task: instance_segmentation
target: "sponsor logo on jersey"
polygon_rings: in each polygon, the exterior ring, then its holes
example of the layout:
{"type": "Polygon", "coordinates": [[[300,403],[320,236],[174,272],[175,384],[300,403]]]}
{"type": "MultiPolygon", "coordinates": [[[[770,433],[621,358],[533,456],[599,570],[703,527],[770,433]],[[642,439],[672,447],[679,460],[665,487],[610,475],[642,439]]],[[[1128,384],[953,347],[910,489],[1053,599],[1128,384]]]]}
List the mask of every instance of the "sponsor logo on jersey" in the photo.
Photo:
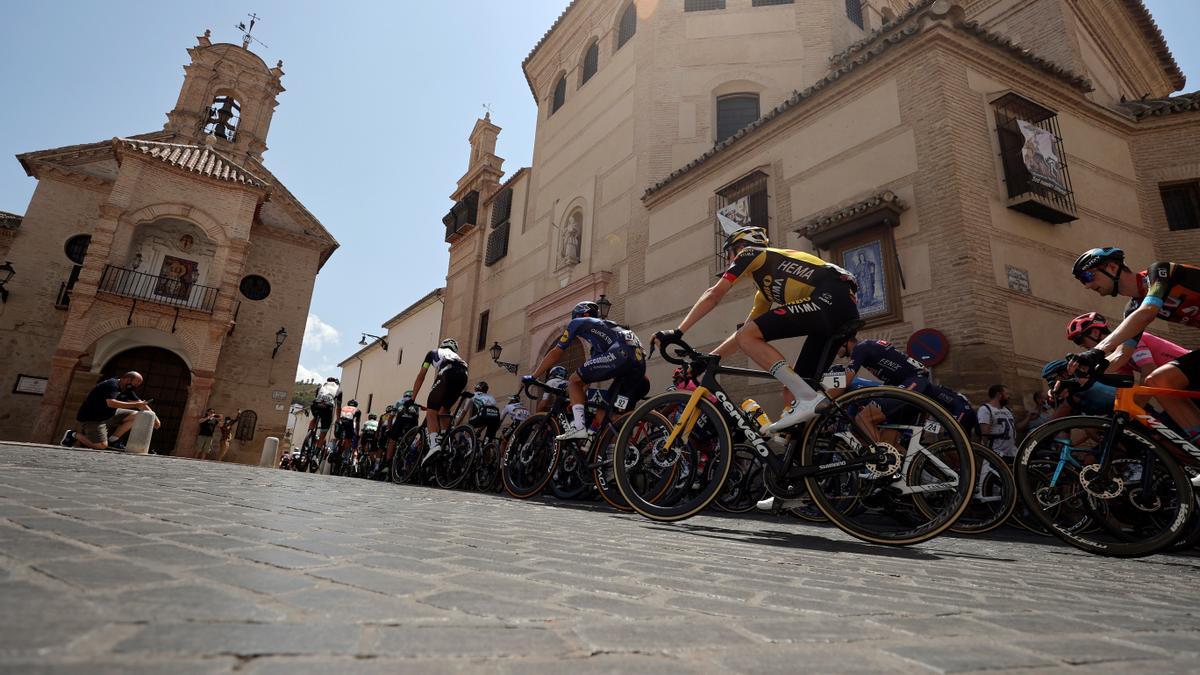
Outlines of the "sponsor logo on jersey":
{"type": "Polygon", "coordinates": [[[789,260],[780,261],[776,271],[790,276],[794,278],[807,280],[811,278],[815,272],[815,268],[808,264],[789,260]]]}

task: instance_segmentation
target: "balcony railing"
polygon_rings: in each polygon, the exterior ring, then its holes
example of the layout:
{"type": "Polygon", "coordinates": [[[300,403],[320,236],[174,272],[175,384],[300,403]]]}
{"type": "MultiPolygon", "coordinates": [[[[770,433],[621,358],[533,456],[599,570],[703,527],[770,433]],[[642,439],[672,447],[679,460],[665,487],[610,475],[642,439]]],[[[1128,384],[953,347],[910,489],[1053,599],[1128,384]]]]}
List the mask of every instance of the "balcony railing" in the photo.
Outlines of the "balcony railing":
{"type": "Polygon", "coordinates": [[[219,292],[218,289],[197,284],[175,278],[156,276],[110,265],[105,268],[99,288],[100,292],[182,308],[212,313],[219,292]]]}

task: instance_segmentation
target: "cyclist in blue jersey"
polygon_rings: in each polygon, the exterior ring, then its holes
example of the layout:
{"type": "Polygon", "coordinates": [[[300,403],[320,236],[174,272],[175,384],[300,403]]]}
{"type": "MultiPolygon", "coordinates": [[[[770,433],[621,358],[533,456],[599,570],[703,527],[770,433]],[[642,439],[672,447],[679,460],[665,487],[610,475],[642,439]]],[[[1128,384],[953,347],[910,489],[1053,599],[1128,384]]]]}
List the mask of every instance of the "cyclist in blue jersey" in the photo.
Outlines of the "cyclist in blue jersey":
{"type": "Polygon", "coordinates": [[[888,342],[881,340],[861,340],[850,338],[839,350],[838,356],[851,359],[846,375],[851,380],[864,368],[885,384],[899,387],[923,393],[929,383],[929,371],[923,364],[897,349],[888,342]]]}
{"type": "Polygon", "coordinates": [[[648,382],[645,376],[645,356],[641,342],[632,331],[611,321],[599,319],[599,304],[589,301],[577,303],[572,312],[572,318],[553,348],[545,356],[532,374],[524,377],[523,381],[537,380],[561,359],[566,350],[577,340],[590,345],[590,358],[568,379],[568,390],[573,413],[572,428],[556,438],[561,441],[587,438],[589,433],[585,424],[586,384],[612,379],[620,383],[613,406],[619,412],[628,409],[648,392],[648,382]]]}

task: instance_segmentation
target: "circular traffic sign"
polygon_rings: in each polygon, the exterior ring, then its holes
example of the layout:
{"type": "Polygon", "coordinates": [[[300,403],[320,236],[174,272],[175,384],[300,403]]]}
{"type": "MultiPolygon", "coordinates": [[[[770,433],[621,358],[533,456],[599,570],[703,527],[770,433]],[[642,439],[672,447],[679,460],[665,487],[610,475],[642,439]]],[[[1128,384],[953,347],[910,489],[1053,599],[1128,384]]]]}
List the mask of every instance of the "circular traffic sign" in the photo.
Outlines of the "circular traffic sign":
{"type": "Polygon", "coordinates": [[[916,331],[910,337],[907,343],[906,351],[908,355],[918,360],[927,366],[936,366],[945,360],[949,351],[949,342],[947,337],[939,330],[927,328],[916,331]]]}

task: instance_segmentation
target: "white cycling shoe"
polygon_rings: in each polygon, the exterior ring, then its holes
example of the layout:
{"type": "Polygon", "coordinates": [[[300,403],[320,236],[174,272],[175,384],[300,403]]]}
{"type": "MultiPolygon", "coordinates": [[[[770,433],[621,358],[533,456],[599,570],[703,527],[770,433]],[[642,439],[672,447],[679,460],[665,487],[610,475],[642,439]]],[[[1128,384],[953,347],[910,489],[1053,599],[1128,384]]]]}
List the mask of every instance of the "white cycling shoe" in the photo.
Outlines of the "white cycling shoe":
{"type": "Polygon", "coordinates": [[[810,399],[794,403],[792,407],[786,410],[779,420],[764,426],[761,430],[763,434],[773,435],[810,420],[818,414],[817,409],[829,401],[827,397],[819,395],[810,399]]]}
{"type": "Polygon", "coordinates": [[[811,499],[806,496],[792,499],[782,499],[772,496],[756,503],[756,508],[761,511],[772,512],[794,508],[802,508],[811,505],[811,499]]]}
{"type": "Polygon", "coordinates": [[[586,440],[589,436],[589,432],[586,427],[576,428],[572,427],[572,428],[563,433],[556,436],[555,441],[581,440],[586,440]]]}
{"type": "Polygon", "coordinates": [[[423,466],[427,461],[441,450],[441,446],[435,445],[430,447],[425,455],[422,459],[420,465],[423,466]]]}

